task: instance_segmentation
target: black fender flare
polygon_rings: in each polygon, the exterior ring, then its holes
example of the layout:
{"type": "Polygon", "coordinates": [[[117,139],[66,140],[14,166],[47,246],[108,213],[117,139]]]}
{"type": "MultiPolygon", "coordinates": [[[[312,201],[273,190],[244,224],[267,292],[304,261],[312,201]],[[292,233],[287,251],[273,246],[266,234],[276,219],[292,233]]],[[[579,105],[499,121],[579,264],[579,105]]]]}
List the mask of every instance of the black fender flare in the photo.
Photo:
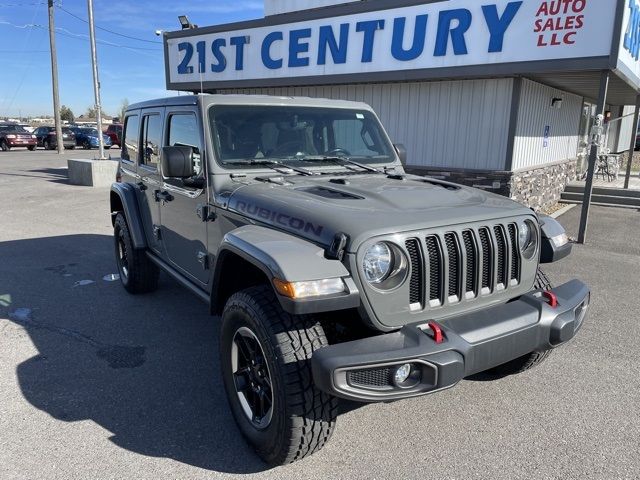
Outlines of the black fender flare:
{"type": "Polygon", "coordinates": [[[111,210],[112,224],[114,223],[116,214],[121,211],[124,212],[135,249],[143,249],[147,247],[147,243],[142,225],[142,218],[139,210],[135,187],[127,183],[115,183],[111,185],[110,200],[110,206],[111,210]]]}

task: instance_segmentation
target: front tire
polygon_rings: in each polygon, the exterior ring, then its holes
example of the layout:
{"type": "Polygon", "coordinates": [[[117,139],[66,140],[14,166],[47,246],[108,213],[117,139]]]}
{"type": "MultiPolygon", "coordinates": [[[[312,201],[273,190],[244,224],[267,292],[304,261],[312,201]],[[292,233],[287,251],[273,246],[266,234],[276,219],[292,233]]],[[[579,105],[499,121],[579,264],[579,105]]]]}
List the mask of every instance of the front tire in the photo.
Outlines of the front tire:
{"type": "Polygon", "coordinates": [[[222,317],[220,348],[222,376],[231,410],[242,434],[264,461],[273,465],[280,465],[299,460],[320,450],[330,438],[334,429],[337,413],[337,399],[319,390],[313,383],[310,360],[314,351],[328,344],[322,325],[311,317],[290,315],[283,310],[269,286],[257,286],[234,294],[227,302],[222,317]]]}
{"type": "Polygon", "coordinates": [[[114,225],[115,255],[121,281],[125,289],[132,294],[147,293],[157,290],[159,275],[159,269],[146,255],[144,250],[134,248],[128,226],[125,218],[122,213],[118,213],[115,220],[114,225]]]}
{"type": "Polygon", "coordinates": [[[9,151],[11,149],[5,140],[1,140],[3,141],[0,144],[0,149],[5,152],[9,151]]]}
{"type": "Polygon", "coordinates": [[[34,151],[36,150],[36,146],[29,146],[27,147],[29,151],[34,151]]]}
{"type": "MultiPolygon", "coordinates": [[[[522,373],[535,367],[545,361],[551,355],[552,349],[540,352],[533,352],[496,367],[485,372],[492,376],[502,377],[504,376],[522,373]]],[[[551,282],[545,273],[538,267],[534,284],[534,290],[550,290],[553,288],[551,282]]]]}

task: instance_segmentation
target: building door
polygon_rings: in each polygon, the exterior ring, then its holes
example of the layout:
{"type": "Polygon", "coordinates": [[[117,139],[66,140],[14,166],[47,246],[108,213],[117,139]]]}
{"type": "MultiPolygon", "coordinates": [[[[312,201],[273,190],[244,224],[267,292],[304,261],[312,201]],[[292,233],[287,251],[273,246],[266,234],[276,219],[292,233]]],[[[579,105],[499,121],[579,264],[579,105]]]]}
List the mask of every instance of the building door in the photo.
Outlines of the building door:
{"type": "Polygon", "coordinates": [[[210,260],[207,247],[207,236],[208,222],[203,218],[207,201],[206,176],[203,164],[201,128],[197,120],[197,110],[193,107],[167,107],[165,138],[164,146],[188,146],[192,148],[192,158],[195,176],[188,179],[163,178],[163,191],[167,193],[161,206],[162,224],[162,236],[166,256],[171,264],[203,288],[209,282],[210,270],[210,260]]]}

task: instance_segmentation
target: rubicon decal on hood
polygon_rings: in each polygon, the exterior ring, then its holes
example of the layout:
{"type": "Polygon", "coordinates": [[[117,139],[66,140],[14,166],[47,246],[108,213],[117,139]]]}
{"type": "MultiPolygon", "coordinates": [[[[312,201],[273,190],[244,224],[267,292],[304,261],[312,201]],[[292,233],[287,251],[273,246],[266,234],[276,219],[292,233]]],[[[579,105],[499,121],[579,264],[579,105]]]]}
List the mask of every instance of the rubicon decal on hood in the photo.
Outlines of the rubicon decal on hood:
{"type": "Polygon", "coordinates": [[[230,206],[231,209],[241,212],[252,218],[260,219],[288,228],[306,233],[312,234],[318,237],[322,235],[324,227],[320,225],[316,225],[303,219],[291,216],[281,212],[275,211],[242,201],[237,201],[230,206]]]}

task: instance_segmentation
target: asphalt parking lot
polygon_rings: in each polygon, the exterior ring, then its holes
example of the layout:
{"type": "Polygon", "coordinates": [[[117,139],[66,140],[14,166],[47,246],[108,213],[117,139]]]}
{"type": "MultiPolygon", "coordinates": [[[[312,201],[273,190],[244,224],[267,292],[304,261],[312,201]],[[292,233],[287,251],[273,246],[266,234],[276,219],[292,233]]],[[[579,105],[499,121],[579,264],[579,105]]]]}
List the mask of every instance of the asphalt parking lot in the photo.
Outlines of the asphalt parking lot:
{"type": "MultiPolygon", "coordinates": [[[[324,450],[301,463],[268,470],[245,445],[228,410],[217,365],[218,326],[203,303],[164,276],[156,293],[138,297],[129,296],[118,282],[107,281],[116,270],[113,258],[107,189],[71,186],[66,183],[66,157],[41,151],[0,153],[0,196],[2,203],[0,226],[0,479],[67,478],[206,479],[251,475],[257,478],[337,478],[348,479],[509,478],[615,479],[640,477],[640,383],[639,340],[640,218],[639,211],[593,207],[588,246],[575,246],[572,257],[546,269],[556,284],[578,276],[592,286],[591,313],[578,338],[554,353],[546,363],[527,373],[490,382],[479,379],[462,381],[457,387],[438,394],[392,404],[345,406],[332,440],[324,450]]],[[[575,208],[560,218],[572,235],[576,236],[579,210],[575,208]]]]}

